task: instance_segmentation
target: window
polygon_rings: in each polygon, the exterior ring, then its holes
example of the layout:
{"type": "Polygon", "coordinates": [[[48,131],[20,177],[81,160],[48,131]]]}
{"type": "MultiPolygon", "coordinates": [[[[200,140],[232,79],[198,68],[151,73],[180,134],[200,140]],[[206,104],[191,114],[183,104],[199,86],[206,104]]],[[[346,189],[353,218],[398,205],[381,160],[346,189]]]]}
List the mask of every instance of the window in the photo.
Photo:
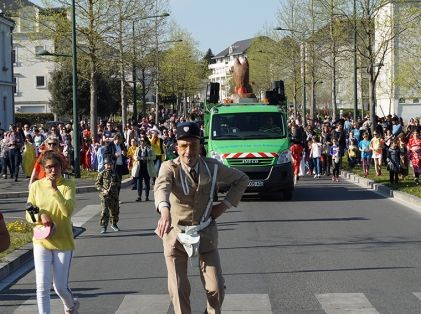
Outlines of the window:
{"type": "Polygon", "coordinates": [[[418,104],[420,103],[419,98],[414,98],[413,101],[413,103],[418,104]]]}
{"type": "Polygon", "coordinates": [[[17,81],[16,77],[13,77],[12,79],[13,85],[14,83],[12,90],[13,88],[13,94],[15,94],[16,96],[17,92],[17,81]]]}
{"type": "Polygon", "coordinates": [[[399,103],[403,103],[404,104],[406,102],[405,98],[399,98],[399,103]]]}
{"type": "Polygon", "coordinates": [[[36,76],[36,86],[37,88],[46,87],[45,76],[36,76]]]}
{"type": "Polygon", "coordinates": [[[38,56],[38,54],[44,51],[45,51],[45,50],[44,46],[35,46],[35,55],[38,56]]]}
{"type": "Polygon", "coordinates": [[[12,52],[11,56],[12,62],[12,64],[16,64],[17,63],[16,60],[16,49],[13,49],[12,52]]]}

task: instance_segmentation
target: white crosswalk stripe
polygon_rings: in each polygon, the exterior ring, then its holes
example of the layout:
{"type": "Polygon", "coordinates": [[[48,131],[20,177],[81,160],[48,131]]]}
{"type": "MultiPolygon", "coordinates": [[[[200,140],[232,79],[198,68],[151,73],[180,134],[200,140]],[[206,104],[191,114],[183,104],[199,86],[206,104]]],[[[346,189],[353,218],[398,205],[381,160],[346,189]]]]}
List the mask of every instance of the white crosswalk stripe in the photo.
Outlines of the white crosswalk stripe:
{"type": "Polygon", "coordinates": [[[271,306],[269,296],[266,294],[227,294],[224,300],[222,314],[236,314],[240,313],[245,314],[272,314],[271,306]]]}
{"type": "Polygon", "coordinates": [[[366,297],[363,293],[330,293],[326,294],[316,294],[316,297],[321,305],[326,314],[379,314],[379,312],[374,308],[366,297]]]}
{"type": "Polygon", "coordinates": [[[72,216],[72,221],[74,226],[77,227],[81,227],[88,221],[93,217],[101,212],[101,208],[100,205],[87,205],[82,209],[72,216]]]}
{"type": "Polygon", "coordinates": [[[414,295],[420,300],[421,300],[421,292],[413,292],[414,295]]]}
{"type": "MultiPolygon", "coordinates": [[[[158,295],[126,295],[117,310],[115,314],[166,314],[170,307],[170,299],[168,295],[164,294],[160,294],[158,295]]],[[[269,296],[266,294],[227,294],[224,301],[222,314],[272,314],[271,306],[269,296]]],[[[27,300],[14,311],[14,314],[20,314],[37,313],[37,309],[36,298],[34,297],[27,300]]],[[[56,297],[51,299],[51,313],[63,313],[63,306],[60,300],[56,297]]],[[[83,312],[83,298],[80,298],[81,306],[80,312],[83,312]]]]}
{"type": "MultiPolygon", "coordinates": [[[[36,301],[36,297],[34,297],[27,300],[16,309],[13,313],[15,314],[19,314],[38,313],[37,303],[36,301]]],[[[51,313],[62,313],[64,312],[64,308],[62,303],[60,299],[58,298],[52,298],[50,303],[51,305],[51,313]]]]}
{"type": "Polygon", "coordinates": [[[117,314],[160,314],[167,313],[170,305],[170,299],[168,295],[129,295],[125,296],[116,313],[117,314]]]}

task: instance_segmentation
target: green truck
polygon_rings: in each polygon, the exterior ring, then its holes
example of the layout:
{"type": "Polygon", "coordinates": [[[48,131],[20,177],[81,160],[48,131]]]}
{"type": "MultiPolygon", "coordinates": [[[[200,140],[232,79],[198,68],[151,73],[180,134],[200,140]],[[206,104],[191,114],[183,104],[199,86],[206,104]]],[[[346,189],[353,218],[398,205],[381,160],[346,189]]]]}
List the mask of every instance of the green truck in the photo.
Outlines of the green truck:
{"type": "MultiPolygon", "coordinates": [[[[290,144],[287,122],[287,112],[286,101],[283,96],[283,89],[281,93],[277,87],[266,93],[267,102],[261,104],[254,98],[239,98],[238,103],[217,103],[215,95],[219,94],[219,85],[211,83],[206,94],[211,95],[205,105],[205,124],[204,133],[207,156],[218,160],[229,167],[234,167],[246,173],[251,178],[246,192],[257,193],[263,198],[273,196],[288,200],[292,198],[294,188],[291,158],[289,150],[290,144]]],[[[222,192],[226,191],[228,187],[220,185],[218,189],[222,192]]],[[[273,85],[280,87],[278,83],[273,85]]]]}

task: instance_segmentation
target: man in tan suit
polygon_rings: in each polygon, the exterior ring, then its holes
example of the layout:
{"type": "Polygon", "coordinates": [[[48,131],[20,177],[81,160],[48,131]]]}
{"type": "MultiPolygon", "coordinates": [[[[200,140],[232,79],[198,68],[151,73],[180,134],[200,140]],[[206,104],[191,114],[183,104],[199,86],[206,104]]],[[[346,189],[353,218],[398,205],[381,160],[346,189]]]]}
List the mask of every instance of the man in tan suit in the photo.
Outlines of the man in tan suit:
{"type": "Polygon", "coordinates": [[[164,252],[168,275],[168,287],[175,313],[186,314],[191,314],[190,299],[190,286],[187,274],[187,265],[190,255],[192,264],[194,259],[198,258],[201,279],[207,296],[207,308],[205,312],[210,314],[221,313],[221,307],[224,297],[224,283],[218,250],[218,234],[215,220],[232,206],[237,206],[248,184],[248,177],[242,172],[236,169],[226,167],[216,160],[200,156],[200,130],[196,123],[186,122],[177,126],[177,144],[178,158],[164,162],[156,180],[154,194],[156,207],[161,216],[158,222],[156,232],[163,240],[164,252]],[[222,202],[214,205],[213,200],[215,181],[229,184],[230,188],[222,202]],[[199,247],[189,246],[189,242],[194,242],[200,237],[199,247]],[[198,248],[198,253],[195,257],[196,248],[198,248]],[[189,235],[191,230],[193,230],[191,238],[189,235]]]}

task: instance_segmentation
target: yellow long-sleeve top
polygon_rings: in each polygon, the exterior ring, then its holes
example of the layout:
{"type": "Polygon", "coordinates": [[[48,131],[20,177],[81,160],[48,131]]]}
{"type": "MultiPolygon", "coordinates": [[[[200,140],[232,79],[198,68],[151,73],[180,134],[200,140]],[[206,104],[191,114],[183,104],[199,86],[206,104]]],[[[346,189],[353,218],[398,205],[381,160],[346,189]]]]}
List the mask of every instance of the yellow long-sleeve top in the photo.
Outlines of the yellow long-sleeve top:
{"type": "MultiPolygon", "coordinates": [[[[57,185],[58,191],[56,191],[51,187],[51,183],[46,177],[31,184],[29,192],[28,201],[39,208],[40,212],[36,215],[37,223],[41,223],[40,214],[44,212],[47,213],[55,224],[55,232],[49,239],[37,240],[33,237],[33,243],[41,245],[47,249],[54,250],[61,250],[66,251],[75,249],[75,245],[73,235],[71,218],[75,205],[75,184],[74,180],[64,179],[62,178],[58,180],[57,185]]],[[[26,214],[26,218],[28,222],[33,223],[32,219],[28,212],[26,214]]]]}

